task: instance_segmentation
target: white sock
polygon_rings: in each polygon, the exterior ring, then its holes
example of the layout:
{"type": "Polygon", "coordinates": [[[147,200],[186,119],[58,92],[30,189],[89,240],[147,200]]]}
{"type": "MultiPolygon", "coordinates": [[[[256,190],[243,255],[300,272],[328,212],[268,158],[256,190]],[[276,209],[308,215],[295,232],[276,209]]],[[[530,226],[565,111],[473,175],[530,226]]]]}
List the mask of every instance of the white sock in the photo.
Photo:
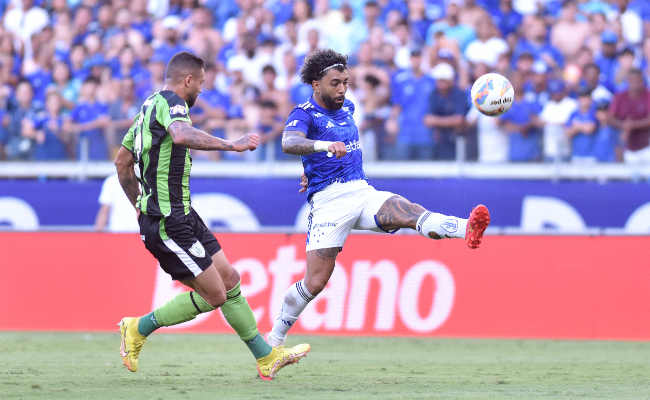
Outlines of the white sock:
{"type": "Polygon", "coordinates": [[[425,211],[419,218],[417,222],[417,231],[423,236],[430,239],[429,232],[435,232],[441,238],[464,238],[468,220],[456,217],[425,211]]]}
{"type": "Polygon", "coordinates": [[[307,289],[302,279],[290,287],[285,295],[283,304],[279,315],[275,322],[270,335],[268,337],[269,343],[273,346],[283,345],[289,330],[293,325],[302,311],[303,311],[309,302],[315,298],[307,289]]]}

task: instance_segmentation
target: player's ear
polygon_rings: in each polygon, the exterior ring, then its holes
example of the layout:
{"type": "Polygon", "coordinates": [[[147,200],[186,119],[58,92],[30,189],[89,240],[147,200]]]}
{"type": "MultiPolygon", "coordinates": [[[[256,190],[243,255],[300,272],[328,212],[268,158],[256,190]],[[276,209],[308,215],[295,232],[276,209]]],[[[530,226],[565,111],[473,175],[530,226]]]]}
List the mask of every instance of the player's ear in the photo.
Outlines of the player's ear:
{"type": "Polygon", "coordinates": [[[194,76],[192,75],[187,75],[185,79],[185,85],[189,87],[192,83],[194,79],[194,76]]]}
{"type": "Polygon", "coordinates": [[[316,92],[320,91],[320,82],[316,80],[315,80],[313,81],[312,82],[312,89],[316,92]]]}

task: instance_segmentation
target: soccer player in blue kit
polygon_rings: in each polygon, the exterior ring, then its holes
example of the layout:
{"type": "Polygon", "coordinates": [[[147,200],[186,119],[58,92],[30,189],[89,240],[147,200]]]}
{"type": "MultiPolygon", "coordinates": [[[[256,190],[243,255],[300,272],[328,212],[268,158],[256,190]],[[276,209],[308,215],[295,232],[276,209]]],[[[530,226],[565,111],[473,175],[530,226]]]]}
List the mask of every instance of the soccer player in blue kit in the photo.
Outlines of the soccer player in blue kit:
{"type": "Polygon", "coordinates": [[[305,278],[290,287],[285,296],[281,311],[272,329],[264,338],[273,346],[283,345],[289,330],[308,303],[324,289],[334,269],[336,258],[352,229],[392,233],[402,228],[410,228],[430,239],[464,238],[469,248],[478,248],[490,220],[488,209],[483,205],[478,205],[471,211],[469,220],[432,212],[396,194],[377,190],[370,186],[363,170],[358,131],[352,116],[355,110],[355,105],[344,97],[348,87],[347,57],[327,48],[316,51],[307,57],[300,72],[302,82],[312,86],[313,94],[308,101],[294,108],[287,121],[283,135],[282,144],[285,153],[301,155],[304,169],[302,186],[306,188],[311,207],[306,248],[307,253],[305,278]]]}

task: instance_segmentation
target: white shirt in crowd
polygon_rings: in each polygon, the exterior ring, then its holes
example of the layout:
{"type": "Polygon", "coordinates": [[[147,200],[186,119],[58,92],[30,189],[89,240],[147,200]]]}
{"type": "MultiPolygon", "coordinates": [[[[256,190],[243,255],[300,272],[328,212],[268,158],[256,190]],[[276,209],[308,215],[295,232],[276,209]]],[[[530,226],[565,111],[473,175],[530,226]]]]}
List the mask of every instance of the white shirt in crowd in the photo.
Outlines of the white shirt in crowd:
{"type": "Polygon", "coordinates": [[[469,43],[464,54],[468,61],[475,64],[484,63],[490,67],[495,67],[501,55],[509,51],[509,47],[506,41],[500,38],[493,37],[484,42],[477,39],[469,43]]]}
{"type": "Polygon", "coordinates": [[[138,232],[140,231],[136,216],[136,212],[133,206],[128,199],[119,182],[117,174],[113,174],[105,179],[100,193],[99,200],[100,205],[106,205],[110,206],[107,228],[107,232],[138,232]]]}
{"type": "Polygon", "coordinates": [[[545,122],[543,133],[543,151],[544,157],[553,159],[558,155],[562,158],[568,157],[571,153],[571,149],[569,141],[565,134],[565,125],[572,113],[578,109],[578,101],[569,97],[565,97],[558,102],[551,99],[545,104],[540,114],[540,118],[545,122]]]}
{"type": "Polygon", "coordinates": [[[491,117],[480,113],[475,107],[472,107],[466,116],[466,120],[471,123],[477,122],[478,150],[478,158],[479,162],[490,163],[508,162],[509,143],[508,134],[498,126],[498,118],[491,117]]]}

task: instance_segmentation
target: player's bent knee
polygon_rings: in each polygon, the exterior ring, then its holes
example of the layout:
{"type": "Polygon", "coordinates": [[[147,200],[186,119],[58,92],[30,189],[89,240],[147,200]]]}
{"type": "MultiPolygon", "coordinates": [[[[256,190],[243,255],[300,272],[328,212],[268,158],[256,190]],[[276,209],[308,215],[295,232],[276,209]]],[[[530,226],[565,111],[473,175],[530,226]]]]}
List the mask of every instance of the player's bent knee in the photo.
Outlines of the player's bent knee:
{"type": "Polygon", "coordinates": [[[211,293],[209,296],[202,296],[210,305],[216,308],[220,307],[226,302],[227,298],[226,293],[224,292],[219,291],[215,293],[211,293]]]}
{"type": "Polygon", "coordinates": [[[239,283],[241,278],[239,273],[235,268],[231,266],[230,268],[231,272],[230,275],[227,280],[225,278],[224,280],[224,284],[226,288],[227,291],[232,289],[239,283]]]}
{"type": "Polygon", "coordinates": [[[312,296],[315,296],[319,294],[324,289],[327,284],[327,280],[325,280],[321,278],[316,277],[316,278],[309,279],[305,279],[305,285],[307,289],[312,296]]]}

